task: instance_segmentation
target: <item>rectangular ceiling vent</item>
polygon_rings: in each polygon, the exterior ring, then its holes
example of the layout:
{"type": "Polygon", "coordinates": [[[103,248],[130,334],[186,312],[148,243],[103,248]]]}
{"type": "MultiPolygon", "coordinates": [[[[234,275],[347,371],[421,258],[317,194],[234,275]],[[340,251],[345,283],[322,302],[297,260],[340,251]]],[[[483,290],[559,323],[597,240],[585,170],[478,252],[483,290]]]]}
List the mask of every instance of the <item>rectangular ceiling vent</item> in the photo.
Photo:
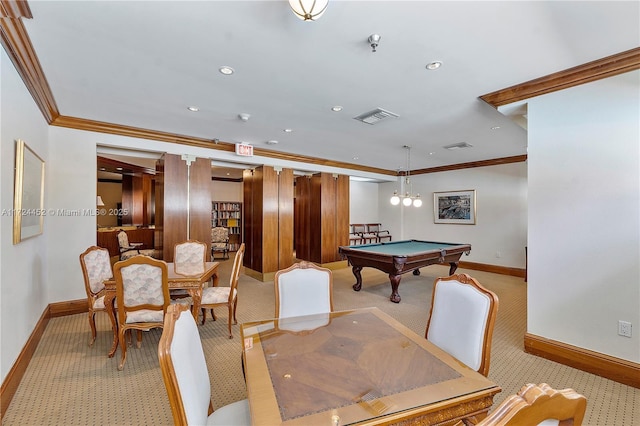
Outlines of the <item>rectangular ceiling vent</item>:
{"type": "Polygon", "coordinates": [[[358,116],[354,117],[354,119],[364,122],[364,123],[373,125],[385,119],[390,118],[396,118],[400,116],[384,109],[380,108],[377,108],[373,110],[362,114],[358,116]]]}
{"type": "Polygon", "coordinates": [[[450,150],[454,150],[461,149],[470,148],[474,146],[466,142],[459,142],[461,143],[457,143],[445,146],[443,148],[450,150]]]}

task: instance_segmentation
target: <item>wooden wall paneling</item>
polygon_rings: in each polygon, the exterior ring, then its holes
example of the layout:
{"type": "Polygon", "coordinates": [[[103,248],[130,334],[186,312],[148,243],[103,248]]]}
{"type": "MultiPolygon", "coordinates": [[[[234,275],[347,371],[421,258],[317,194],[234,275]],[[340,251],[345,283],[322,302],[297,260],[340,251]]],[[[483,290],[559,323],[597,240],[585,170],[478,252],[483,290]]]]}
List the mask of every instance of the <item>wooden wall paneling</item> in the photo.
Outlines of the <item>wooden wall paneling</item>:
{"type": "Polygon", "coordinates": [[[155,216],[154,220],[155,226],[154,241],[155,249],[164,252],[163,250],[164,200],[164,158],[161,158],[156,161],[156,173],[154,181],[154,206],[155,216]]]}
{"type": "Polygon", "coordinates": [[[255,226],[253,199],[253,188],[254,178],[253,180],[254,170],[243,170],[243,192],[244,226],[244,231],[245,253],[243,261],[243,265],[248,268],[253,269],[255,268],[253,261],[254,246],[255,244],[254,235],[256,234],[255,230],[255,226]]]}
{"type": "Polygon", "coordinates": [[[263,173],[262,186],[262,218],[263,222],[262,233],[262,267],[261,272],[266,273],[276,272],[278,270],[279,240],[279,236],[278,209],[279,205],[278,198],[278,174],[272,166],[262,166],[263,173]]]}
{"type": "Polygon", "coordinates": [[[155,213],[154,198],[155,189],[154,186],[154,177],[149,174],[142,174],[142,190],[143,194],[142,209],[142,226],[148,226],[154,224],[154,211],[155,213]]]}
{"type": "Polygon", "coordinates": [[[309,215],[309,238],[306,242],[309,246],[309,260],[318,263],[322,263],[322,235],[323,231],[322,226],[322,189],[322,173],[311,175],[310,182],[309,215]]]}
{"type": "Polygon", "coordinates": [[[320,263],[328,263],[336,260],[337,245],[336,232],[337,213],[336,209],[337,189],[337,177],[330,173],[321,173],[321,227],[322,231],[320,243],[321,257],[320,263]]]}
{"type": "Polygon", "coordinates": [[[187,216],[186,212],[187,200],[187,166],[180,156],[171,154],[164,154],[164,177],[163,188],[164,192],[163,209],[163,259],[168,262],[173,262],[173,248],[176,243],[185,239],[187,232],[187,216]]]}
{"type": "Polygon", "coordinates": [[[144,219],[144,195],[143,180],[141,176],[137,176],[133,175],[132,178],[132,225],[139,226],[143,225],[144,219]]]}
{"type": "MultiPolygon", "coordinates": [[[[211,222],[211,209],[212,205],[211,194],[211,161],[206,158],[197,158],[195,162],[192,162],[189,168],[189,233],[188,238],[206,243],[210,248],[211,222]]],[[[207,250],[207,260],[210,260],[210,250],[207,250]]],[[[184,239],[188,236],[185,234],[184,239]]]]}
{"type": "Polygon", "coordinates": [[[127,214],[122,214],[122,225],[125,226],[129,225],[133,225],[133,176],[129,175],[122,175],[122,212],[127,214]]]}
{"type": "Polygon", "coordinates": [[[294,231],[293,217],[294,215],[294,182],[292,169],[283,169],[278,176],[278,261],[277,270],[284,269],[292,265],[294,261],[293,251],[294,247],[293,237],[294,231]]]}
{"type": "Polygon", "coordinates": [[[336,260],[340,260],[338,249],[339,246],[345,246],[349,245],[349,235],[350,213],[349,209],[350,201],[350,183],[349,176],[345,175],[339,175],[336,182],[337,183],[336,200],[336,229],[335,227],[336,243],[335,252],[336,260]]]}
{"type": "Polygon", "coordinates": [[[310,247],[310,210],[311,186],[311,179],[307,176],[298,176],[295,181],[295,200],[294,223],[294,245],[296,253],[296,258],[303,260],[311,260],[310,247]]]}

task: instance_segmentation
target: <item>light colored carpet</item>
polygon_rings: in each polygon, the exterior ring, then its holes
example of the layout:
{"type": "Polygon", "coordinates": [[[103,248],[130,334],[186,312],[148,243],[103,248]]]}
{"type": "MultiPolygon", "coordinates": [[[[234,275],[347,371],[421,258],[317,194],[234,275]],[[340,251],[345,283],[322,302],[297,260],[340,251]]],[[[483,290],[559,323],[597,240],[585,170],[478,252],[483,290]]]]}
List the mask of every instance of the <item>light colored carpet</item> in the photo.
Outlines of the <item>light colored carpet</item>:
{"type": "MultiPolygon", "coordinates": [[[[141,349],[129,348],[124,371],[117,371],[120,352],[113,359],[106,356],[112,337],[110,325],[106,315],[97,314],[98,337],[93,347],[86,346],[91,335],[85,313],[51,320],[8,410],[1,423],[6,425],[171,425],[172,417],[157,358],[157,346],[161,330],[144,333],[141,349]]],[[[494,407],[525,384],[545,382],[556,388],[572,388],[586,396],[588,401],[585,425],[636,425],[640,414],[640,390],[550,361],[523,353],[523,336],[526,330],[526,284],[522,279],[477,271],[460,269],[474,277],[498,295],[500,304],[494,335],[489,377],[504,389],[495,399],[494,407]]],[[[363,268],[363,290],[355,293],[351,287],[355,280],[349,268],[334,271],[334,310],[377,306],[419,334],[424,335],[434,278],[448,274],[448,266],[430,266],[422,269],[421,276],[403,275],[399,289],[402,300],[398,305],[389,301],[390,289],[387,275],[371,268],[363,268]]],[[[227,310],[217,309],[217,321],[208,320],[204,326],[199,327],[210,373],[214,408],[245,398],[246,392],[241,367],[241,350],[238,325],[233,325],[234,339],[227,339],[227,310]]],[[[274,317],[273,282],[263,283],[241,274],[239,286],[238,323],[274,317]]],[[[220,268],[221,285],[227,285],[232,261],[224,261],[220,268]]]]}

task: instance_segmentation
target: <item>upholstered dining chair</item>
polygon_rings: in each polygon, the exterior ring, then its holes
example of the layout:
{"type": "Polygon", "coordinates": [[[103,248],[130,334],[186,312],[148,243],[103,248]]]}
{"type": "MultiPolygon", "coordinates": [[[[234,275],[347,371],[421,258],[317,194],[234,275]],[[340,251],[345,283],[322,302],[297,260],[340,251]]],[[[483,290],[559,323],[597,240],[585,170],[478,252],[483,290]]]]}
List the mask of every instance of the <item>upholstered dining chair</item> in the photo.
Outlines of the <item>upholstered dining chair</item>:
{"type": "Polygon", "coordinates": [[[485,288],[475,279],[466,274],[460,274],[447,277],[437,278],[434,283],[432,295],[431,310],[427,324],[425,338],[447,352],[469,367],[487,376],[489,371],[492,335],[498,308],[498,299],[496,294],[485,288]]]}
{"type": "Polygon", "coordinates": [[[332,294],[333,278],[332,271],[310,262],[302,261],[282,270],[277,271],[274,278],[275,296],[275,318],[282,318],[333,312],[333,303],[332,294]]]}
{"type": "Polygon", "coordinates": [[[168,272],[167,265],[164,261],[145,256],[135,256],[129,259],[117,262],[114,266],[114,275],[116,283],[116,298],[118,322],[118,334],[122,357],[118,369],[123,370],[126,359],[127,343],[125,339],[125,331],[134,329],[138,331],[137,347],[141,347],[142,331],[148,331],[153,328],[163,327],[165,313],[170,303],[168,284],[168,272]]]}
{"type": "Polygon", "coordinates": [[[192,425],[249,426],[251,422],[248,400],[244,399],[222,407],[214,411],[211,399],[211,384],[199,332],[193,316],[185,305],[176,304],[169,307],[164,320],[164,326],[158,347],[158,355],[160,367],[167,392],[175,425],[180,426],[192,425]]]}
{"type": "Polygon", "coordinates": [[[211,254],[213,260],[215,257],[215,253],[222,253],[225,260],[229,258],[230,243],[229,238],[229,229],[225,227],[215,227],[211,229],[211,254]]]}
{"type": "Polygon", "coordinates": [[[568,426],[580,426],[584,418],[587,402],[586,398],[572,389],[555,390],[546,383],[538,384],[528,384],[522,387],[518,393],[507,398],[484,419],[477,424],[477,426],[515,426],[519,425],[568,426]]]}
{"type": "Polygon", "coordinates": [[[210,310],[213,320],[216,320],[214,308],[224,306],[228,306],[228,324],[229,338],[233,338],[232,331],[232,318],[234,324],[237,324],[236,314],[238,295],[237,286],[242,266],[245,249],[245,245],[243,242],[236,252],[231,273],[229,286],[205,287],[202,292],[201,304],[202,318],[202,323],[204,326],[206,319],[206,309],[210,310]]]}
{"type": "Polygon", "coordinates": [[[388,230],[382,230],[379,222],[374,224],[366,224],[367,232],[376,236],[378,242],[392,241],[392,236],[388,230]]]}
{"type": "Polygon", "coordinates": [[[96,312],[106,312],[104,301],[104,281],[113,278],[113,273],[108,249],[95,246],[91,246],[84,252],[79,257],[83,275],[88,304],[88,320],[92,335],[89,346],[93,345],[96,339],[96,333],[95,316],[96,312]]]}
{"type": "Polygon", "coordinates": [[[140,249],[143,243],[130,243],[128,237],[127,233],[123,230],[118,232],[117,236],[120,254],[119,260],[126,260],[132,257],[140,254],[152,257],[157,257],[156,249],[140,249]]]}
{"type": "MultiPolygon", "coordinates": [[[[202,274],[205,270],[205,266],[207,249],[207,244],[196,240],[187,240],[174,244],[174,271],[178,274],[189,276],[202,274]]],[[[170,295],[172,299],[189,297],[189,293],[183,289],[170,289],[170,295]]]]}

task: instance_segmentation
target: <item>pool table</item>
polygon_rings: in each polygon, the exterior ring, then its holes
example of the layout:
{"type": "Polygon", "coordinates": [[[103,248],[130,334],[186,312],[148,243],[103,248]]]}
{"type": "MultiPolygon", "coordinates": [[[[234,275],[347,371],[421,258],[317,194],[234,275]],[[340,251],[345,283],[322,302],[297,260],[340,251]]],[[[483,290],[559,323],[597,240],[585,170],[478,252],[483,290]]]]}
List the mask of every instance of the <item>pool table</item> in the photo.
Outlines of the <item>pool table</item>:
{"type": "Polygon", "coordinates": [[[453,275],[458,266],[458,262],[463,253],[469,255],[471,248],[470,244],[466,244],[411,240],[405,240],[380,243],[339,247],[339,252],[343,259],[346,258],[352,267],[352,271],[356,279],[356,284],[352,285],[355,291],[360,291],[362,284],[362,278],[360,272],[363,267],[372,267],[389,274],[392,291],[390,298],[392,302],[399,303],[401,298],[398,292],[398,288],[402,274],[413,271],[414,276],[420,274],[419,268],[434,264],[442,264],[446,262],[450,264],[449,274],[453,275]]]}

